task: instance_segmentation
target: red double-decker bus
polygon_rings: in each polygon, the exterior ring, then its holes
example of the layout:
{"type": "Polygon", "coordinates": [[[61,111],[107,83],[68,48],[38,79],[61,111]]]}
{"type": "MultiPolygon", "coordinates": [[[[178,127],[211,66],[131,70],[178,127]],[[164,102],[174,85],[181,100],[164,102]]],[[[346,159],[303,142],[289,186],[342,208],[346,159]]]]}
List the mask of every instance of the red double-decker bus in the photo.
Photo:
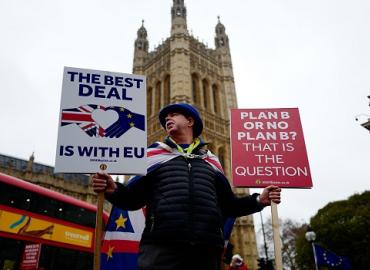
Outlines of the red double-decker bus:
{"type": "MultiPolygon", "coordinates": [[[[65,270],[89,270],[93,268],[94,235],[96,206],[87,203],[76,199],[5,174],[0,173],[0,269],[10,270],[14,269],[65,270]]],[[[105,223],[109,215],[104,212],[103,217],[105,223]]]]}

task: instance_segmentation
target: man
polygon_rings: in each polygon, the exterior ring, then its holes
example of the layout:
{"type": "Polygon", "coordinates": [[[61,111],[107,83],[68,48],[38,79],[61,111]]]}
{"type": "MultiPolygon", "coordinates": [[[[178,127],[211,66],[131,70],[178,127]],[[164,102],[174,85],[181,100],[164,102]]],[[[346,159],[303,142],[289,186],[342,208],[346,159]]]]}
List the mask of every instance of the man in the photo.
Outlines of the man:
{"type": "Polygon", "coordinates": [[[159,119],[168,136],[164,143],[158,142],[149,147],[147,154],[149,162],[147,175],[134,177],[126,185],[115,183],[109,175],[98,172],[93,178],[93,188],[95,192],[105,192],[106,198],[113,204],[121,209],[134,210],[146,206],[146,222],[140,245],[140,250],[138,260],[138,269],[172,269],[176,270],[187,269],[210,269],[215,270],[220,269],[222,252],[224,243],[223,234],[223,224],[226,218],[247,215],[260,211],[272,202],[280,203],[280,188],[273,186],[266,187],[262,193],[240,198],[235,197],[228,181],[224,175],[220,163],[216,157],[204,148],[205,144],[200,138],[203,128],[202,120],[197,110],[189,104],[180,103],[166,106],[159,112],[159,119]]]}

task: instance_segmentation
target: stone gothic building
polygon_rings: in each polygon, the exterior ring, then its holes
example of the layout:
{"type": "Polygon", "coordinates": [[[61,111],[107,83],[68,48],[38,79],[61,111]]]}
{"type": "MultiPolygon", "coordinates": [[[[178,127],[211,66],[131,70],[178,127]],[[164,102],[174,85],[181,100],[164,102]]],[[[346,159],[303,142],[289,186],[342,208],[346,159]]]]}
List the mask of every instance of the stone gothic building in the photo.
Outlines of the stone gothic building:
{"type": "MultiPolygon", "coordinates": [[[[149,51],[149,44],[144,24],[139,28],[135,42],[133,69],[133,73],[147,75],[148,143],[164,139],[165,134],[158,121],[158,113],[161,107],[169,103],[184,102],[194,104],[200,112],[204,121],[203,139],[209,143],[209,149],[218,156],[224,167],[227,177],[231,180],[230,155],[229,117],[229,109],[237,107],[235,88],[229,42],[224,26],[219,19],[215,29],[215,49],[210,49],[191,35],[187,30],[186,11],[184,0],[173,0],[173,5],[171,9],[171,34],[164,42],[153,51],[149,51]]],[[[96,204],[96,196],[91,187],[89,175],[80,174],[54,174],[53,167],[34,162],[34,154],[27,160],[0,154],[0,172],[8,174],[91,203],[96,204]]],[[[234,246],[233,253],[240,253],[248,265],[248,269],[257,269],[257,250],[253,220],[252,216],[237,218],[230,241],[234,246]]],[[[248,189],[233,189],[236,194],[242,195],[249,192],[248,189]]],[[[109,211],[110,204],[106,202],[104,208],[109,211]]]]}
{"type": "MultiPolygon", "coordinates": [[[[153,51],[149,51],[148,33],[143,24],[138,30],[135,42],[133,66],[133,73],[147,75],[147,83],[148,143],[164,139],[165,134],[158,120],[158,115],[160,108],[170,103],[186,102],[195,105],[201,113],[205,126],[203,134],[204,141],[209,142],[210,150],[218,155],[227,175],[231,180],[231,154],[229,128],[229,108],[237,108],[237,104],[233,72],[228,36],[225,31],[225,26],[221,23],[219,17],[215,30],[215,49],[209,48],[190,34],[187,28],[187,10],[183,0],[173,0],[173,5],[171,9],[171,35],[153,51]]],[[[247,262],[249,269],[257,269],[256,261],[258,256],[256,245],[253,217],[249,216],[237,219],[233,232],[231,241],[234,246],[234,253],[240,253],[247,262]]],[[[233,190],[237,194],[241,195],[249,192],[248,189],[238,189],[233,190]]]]}

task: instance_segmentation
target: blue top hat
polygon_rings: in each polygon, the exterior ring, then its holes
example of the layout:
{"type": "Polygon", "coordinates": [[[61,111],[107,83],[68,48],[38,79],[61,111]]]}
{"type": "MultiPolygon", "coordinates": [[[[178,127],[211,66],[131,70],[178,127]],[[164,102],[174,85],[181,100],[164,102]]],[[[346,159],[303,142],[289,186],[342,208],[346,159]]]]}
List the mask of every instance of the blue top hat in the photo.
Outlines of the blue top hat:
{"type": "Polygon", "coordinates": [[[162,108],[159,114],[159,119],[161,124],[165,129],[166,121],[165,119],[168,114],[169,113],[174,112],[178,112],[182,114],[187,117],[191,117],[194,119],[193,134],[194,137],[198,137],[202,132],[203,128],[203,123],[199,113],[195,108],[189,104],[183,103],[178,103],[176,104],[172,104],[165,106],[167,107],[162,108]]]}

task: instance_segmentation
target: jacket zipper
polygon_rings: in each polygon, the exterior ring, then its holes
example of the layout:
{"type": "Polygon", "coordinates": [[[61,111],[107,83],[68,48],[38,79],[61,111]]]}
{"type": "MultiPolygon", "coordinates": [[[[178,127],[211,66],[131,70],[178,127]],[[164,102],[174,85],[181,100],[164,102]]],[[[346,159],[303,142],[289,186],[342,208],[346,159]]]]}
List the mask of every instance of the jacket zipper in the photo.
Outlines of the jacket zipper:
{"type": "Polygon", "coordinates": [[[193,223],[194,217],[194,204],[193,200],[194,200],[193,196],[194,186],[192,175],[192,166],[190,162],[190,160],[186,159],[186,160],[188,163],[189,181],[189,240],[191,244],[193,241],[192,237],[191,236],[194,231],[193,227],[194,227],[193,223]]]}
{"type": "Polygon", "coordinates": [[[152,232],[154,228],[154,224],[155,218],[153,213],[150,218],[151,222],[150,232],[152,232]]]}

